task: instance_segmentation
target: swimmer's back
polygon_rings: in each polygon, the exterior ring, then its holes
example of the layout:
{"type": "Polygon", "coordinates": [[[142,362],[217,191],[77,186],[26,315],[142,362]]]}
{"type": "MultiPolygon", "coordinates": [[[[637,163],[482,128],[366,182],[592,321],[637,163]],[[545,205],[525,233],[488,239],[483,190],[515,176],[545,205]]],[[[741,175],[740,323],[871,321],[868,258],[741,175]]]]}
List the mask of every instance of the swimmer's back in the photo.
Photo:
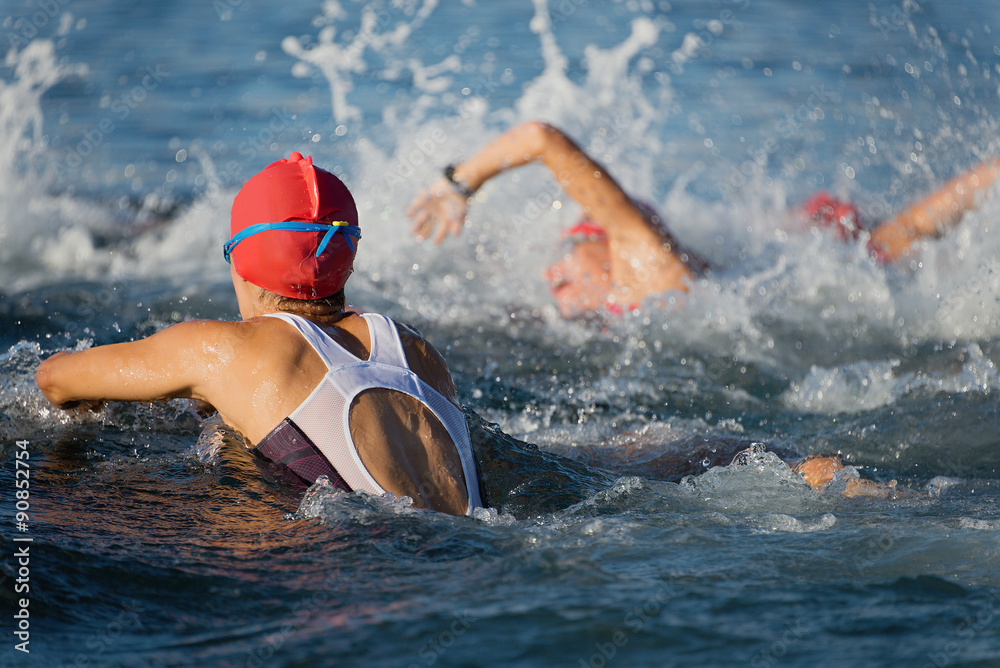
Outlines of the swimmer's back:
{"type": "MultiPolygon", "coordinates": [[[[413,498],[416,504],[456,514],[466,513],[468,501],[460,458],[445,427],[420,400],[396,390],[379,388],[362,391],[350,405],[350,433],[362,462],[375,480],[388,492],[413,498]]],[[[225,323],[233,326],[234,354],[231,375],[234,399],[226,409],[217,406],[226,421],[238,429],[251,445],[256,445],[309,398],[328,372],[327,366],[312,346],[295,328],[275,317],[256,317],[241,323],[225,323]]],[[[403,325],[395,326],[410,369],[428,385],[457,406],[456,391],[446,365],[439,353],[414,331],[403,325]]],[[[360,360],[367,360],[370,353],[369,326],[363,318],[351,312],[338,320],[313,320],[334,341],[360,360]]]]}

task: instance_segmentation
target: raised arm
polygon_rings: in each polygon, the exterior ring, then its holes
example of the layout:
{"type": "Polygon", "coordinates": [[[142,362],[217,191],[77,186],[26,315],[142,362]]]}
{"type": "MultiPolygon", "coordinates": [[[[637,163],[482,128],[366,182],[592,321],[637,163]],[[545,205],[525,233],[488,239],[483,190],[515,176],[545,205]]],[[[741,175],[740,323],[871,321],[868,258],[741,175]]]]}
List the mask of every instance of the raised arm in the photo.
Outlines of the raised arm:
{"type": "Polygon", "coordinates": [[[487,181],[500,173],[538,160],[546,165],[566,193],[580,204],[589,218],[604,228],[610,239],[624,241],[630,235],[650,231],[641,211],[606,170],[560,130],[544,122],[533,121],[516,126],[499,136],[466,161],[455,166],[451,183],[447,178],[440,179],[416,198],[408,210],[408,215],[414,219],[413,232],[420,239],[426,238],[435,228],[434,241],[439,244],[449,233],[456,236],[462,231],[467,207],[467,197],[461,192],[474,193],[487,181]]]}
{"type": "Polygon", "coordinates": [[[1000,178],[1000,158],[979,165],[947,182],[943,187],[925,197],[875,228],[871,234],[871,243],[887,260],[894,260],[905,254],[913,243],[923,237],[934,236],[957,224],[966,211],[976,206],[982,193],[1000,178]]]}

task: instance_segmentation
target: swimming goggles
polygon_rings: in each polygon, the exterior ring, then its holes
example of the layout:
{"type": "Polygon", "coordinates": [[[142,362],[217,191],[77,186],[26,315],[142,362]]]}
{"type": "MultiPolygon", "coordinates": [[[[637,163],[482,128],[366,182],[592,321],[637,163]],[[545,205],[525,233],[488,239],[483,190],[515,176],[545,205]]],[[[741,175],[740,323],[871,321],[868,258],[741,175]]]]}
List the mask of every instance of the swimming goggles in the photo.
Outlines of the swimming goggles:
{"type": "Polygon", "coordinates": [[[584,220],[570,228],[563,231],[560,235],[559,247],[562,253],[569,253],[579,244],[583,242],[596,241],[607,243],[608,237],[604,229],[598,225],[588,220],[584,220]]]}
{"type": "Polygon", "coordinates": [[[230,255],[238,244],[249,237],[267,230],[309,232],[325,232],[317,248],[315,256],[319,257],[337,232],[341,232],[350,250],[355,251],[351,238],[360,239],[361,235],[360,227],[343,221],[333,221],[329,223],[321,223],[289,221],[290,222],[259,223],[248,226],[232,237],[224,246],[224,256],[227,262],[231,262],[230,255]]]}

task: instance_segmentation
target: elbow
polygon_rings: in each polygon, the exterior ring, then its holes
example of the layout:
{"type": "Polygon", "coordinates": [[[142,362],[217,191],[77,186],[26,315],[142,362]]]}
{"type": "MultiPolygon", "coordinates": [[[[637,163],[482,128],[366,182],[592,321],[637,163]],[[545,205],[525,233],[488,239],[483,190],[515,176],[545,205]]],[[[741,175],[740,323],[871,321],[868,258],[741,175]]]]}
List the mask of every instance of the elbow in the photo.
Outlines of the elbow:
{"type": "Polygon", "coordinates": [[[562,132],[556,127],[547,122],[539,120],[532,120],[523,124],[523,126],[527,131],[537,135],[542,136],[553,133],[562,134],[562,132]]]}
{"type": "Polygon", "coordinates": [[[567,135],[560,129],[546,122],[537,120],[526,123],[523,127],[526,137],[524,141],[525,153],[529,155],[531,160],[540,160],[552,171],[561,185],[565,188],[564,178],[571,172],[587,166],[592,162],[589,156],[567,135]]]}
{"type": "Polygon", "coordinates": [[[553,149],[567,141],[566,135],[558,128],[544,121],[534,120],[522,124],[518,129],[522,139],[525,154],[533,159],[544,158],[553,149]]]}
{"type": "Polygon", "coordinates": [[[522,127],[534,146],[544,147],[558,141],[564,140],[566,136],[559,128],[544,121],[538,120],[526,122],[522,127]]]}

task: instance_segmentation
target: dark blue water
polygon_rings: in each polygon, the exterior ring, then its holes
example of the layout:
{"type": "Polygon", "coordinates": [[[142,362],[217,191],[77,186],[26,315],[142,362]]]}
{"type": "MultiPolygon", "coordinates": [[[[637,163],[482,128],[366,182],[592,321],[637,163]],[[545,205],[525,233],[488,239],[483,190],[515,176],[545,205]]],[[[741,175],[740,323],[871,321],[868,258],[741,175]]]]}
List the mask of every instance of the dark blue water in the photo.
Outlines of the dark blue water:
{"type": "Polygon", "coordinates": [[[614,666],[1000,666],[1000,347],[1000,202],[995,191],[942,239],[925,242],[910,266],[878,267],[863,249],[798,227],[787,209],[821,186],[856,201],[872,222],[999,150],[1000,15],[993,0],[966,2],[532,2],[116,3],[8,2],[0,14],[7,54],[0,75],[0,495],[1,664],[16,666],[614,666]],[[100,414],[72,415],[51,409],[32,382],[38,361],[54,351],[134,339],[188,318],[238,317],[222,251],[232,198],[243,179],[296,149],[345,178],[359,200],[365,236],[347,297],[355,304],[415,324],[445,355],[465,404],[492,511],[460,519],[414,510],[402,501],[312,489],[306,494],[264,477],[236,437],[187,404],[109,405],[100,414]],[[560,124],[635,193],[665,212],[679,238],[714,264],[680,305],[604,323],[560,321],[539,271],[577,212],[538,167],[491,182],[476,196],[465,235],[438,248],[413,243],[403,211],[414,194],[449,164],[513,123],[533,117],[560,124]],[[859,473],[897,487],[892,499],[843,498],[845,479],[817,493],[767,453],[728,466],[729,456],[755,443],[800,453],[840,452],[859,473]],[[16,649],[21,599],[28,599],[27,654],[16,649]],[[17,527],[17,501],[29,503],[23,532],[17,527]]]}

